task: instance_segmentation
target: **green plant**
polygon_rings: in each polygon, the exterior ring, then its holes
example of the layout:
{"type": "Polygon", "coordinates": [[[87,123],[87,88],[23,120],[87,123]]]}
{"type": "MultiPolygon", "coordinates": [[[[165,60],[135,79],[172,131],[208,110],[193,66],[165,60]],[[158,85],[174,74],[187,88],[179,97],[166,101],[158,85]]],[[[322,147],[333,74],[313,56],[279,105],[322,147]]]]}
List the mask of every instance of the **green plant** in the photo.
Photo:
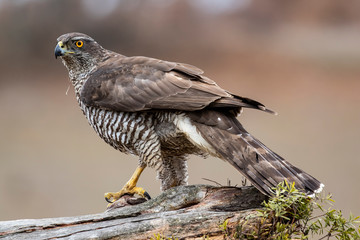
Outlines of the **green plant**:
{"type": "Polygon", "coordinates": [[[313,199],[308,197],[303,193],[296,189],[294,185],[283,182],[273,189],[274,193],[273,197],[263,203],[263,208],[253,215],[241,220],[237,228],[231,235],[226,222],[220,226],[223,231],[225,239],[270,239],[279,240],[302,239],[308,239],[309,236],[318,237],[319,240],[332,238],[348,240],[356,239],[360,239],[359,217],[354,217],[351,213],[349,218],[345,218],[340,210],[334,210],[331,206],[325,209],[325,205],[330,204],[334,202],[330,195],[321,198],[317,196],[313,199]],[[313,216],[314,212],[320,212],[319,215],[313,216]]]}
{"type": "Polygon", "coordinates": [[[230,220],[226,219],[223,223],[219,225],[219,227],[222,231],[224,235],[225,238],[228,237],[229,233],[230,234],[228,226],[228,221],[230,220]]]}
{"type": "Polygon", "coordinates": [[[159,234],[154,234],[154,237],[151,237],[151,240],[178,240],[178,238],[172,237],[165,237],[159,234]]]}

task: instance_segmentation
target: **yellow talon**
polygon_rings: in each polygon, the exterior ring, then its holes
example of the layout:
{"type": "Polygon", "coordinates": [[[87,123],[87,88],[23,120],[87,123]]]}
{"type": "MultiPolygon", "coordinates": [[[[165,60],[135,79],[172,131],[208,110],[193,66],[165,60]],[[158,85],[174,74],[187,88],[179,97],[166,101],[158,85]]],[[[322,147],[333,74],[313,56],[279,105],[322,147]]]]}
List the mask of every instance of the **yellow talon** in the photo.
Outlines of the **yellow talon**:
{"type": "Polygon", "coordinates": [[[116,193],[110,192],[105,194],[105,200],[111,204],[112,203],[121,198],[121,196],[125,195],[126,194],[132,195],[137,194],[147,199],[151,199],[150,195],[142,188],[140,187],[136,187],[137,182],[142,172],[145,168],[144,166],[138,166],[131,178],[130,179],[119,192],[114,192],[116,193]]]}

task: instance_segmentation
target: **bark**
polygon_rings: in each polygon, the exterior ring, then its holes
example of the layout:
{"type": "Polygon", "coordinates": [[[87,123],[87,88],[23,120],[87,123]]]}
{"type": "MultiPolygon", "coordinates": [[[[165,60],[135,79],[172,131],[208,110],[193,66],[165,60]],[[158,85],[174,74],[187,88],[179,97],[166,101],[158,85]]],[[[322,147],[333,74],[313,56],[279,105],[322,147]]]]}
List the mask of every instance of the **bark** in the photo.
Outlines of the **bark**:
{"type": "Polygon", "coordinates": [[[124,197],[103,213],[82,216],[39,219],[28,219],[0,222],[0,238],[9,239],[123,239],[150,239],[159,234],[164,237],[173,237],[179,239],[209,239],[223,239],[224,231],[220,226],[227,220],[228,229],[234,229],[237,224],[255,213],[254,209],[259,208],[266,197],[253,187],[216,187],[204,185],[179,186],[168,190],[153,199],[145,202],[141,199],[128,196],[124,197]]]}

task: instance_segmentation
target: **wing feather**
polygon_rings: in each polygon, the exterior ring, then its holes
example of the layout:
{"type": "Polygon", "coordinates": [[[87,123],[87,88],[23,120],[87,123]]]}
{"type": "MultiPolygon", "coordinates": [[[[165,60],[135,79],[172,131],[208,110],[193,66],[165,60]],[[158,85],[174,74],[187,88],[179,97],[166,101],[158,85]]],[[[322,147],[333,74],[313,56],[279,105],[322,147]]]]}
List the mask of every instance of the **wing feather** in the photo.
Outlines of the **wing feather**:
{"type": "Polygon", "coordinates": [[[240,110],[241,107],[248,107],[261,109],[263,105],[255,101],[244,101],[241,97],[233,95],[221,88],[212,80],[202,75],[203,71],[196,67],[186,64],[170,62],[144,57],[129,57],[119,56],[116,58],[111,58],[100,65],[89,75],[82,88],[80,96],[82,102],[89,106],[93,106],[118,111],[127,111],[131,112],[155,109],[169,109],[191,111],[201,110],[207,107],[222,108],[232,108],[240,110]]]}

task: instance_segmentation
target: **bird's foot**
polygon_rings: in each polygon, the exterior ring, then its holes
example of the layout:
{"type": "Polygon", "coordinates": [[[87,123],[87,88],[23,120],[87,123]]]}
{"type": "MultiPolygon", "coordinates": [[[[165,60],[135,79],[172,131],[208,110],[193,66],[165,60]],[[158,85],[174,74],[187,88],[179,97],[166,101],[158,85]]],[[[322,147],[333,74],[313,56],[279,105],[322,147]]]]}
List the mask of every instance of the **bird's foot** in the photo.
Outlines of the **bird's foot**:
{"type": "Polygon", "coordinates": [[[119,199],[124,195],[129,195],[134,196],[132,195],[137,194],[144,198],[148,200],[151,199],[150,195],[142,188],[140,187],[132,186],[128,183],[118,192],[113,192],[105,193],[105,199],[108,203],[112,204],[113,203],[119,199]]]}
{"type": "Polygon", "coordinates": [[[145,166],[139,166],[135,171],[130,179],[119,192],[114,192],[116,193],[111,192],[105,194],[105,200],[109,203],[108,207],[118,200],[124,195],[129,195],[134,196],[132,195],[137,194],[139,195],[143,198],[148,200],[151,199],[150,195],[142,188],[141,187],[137,187],[136,185],[140,176],[142,172],[145,168],[145,166]]]}

